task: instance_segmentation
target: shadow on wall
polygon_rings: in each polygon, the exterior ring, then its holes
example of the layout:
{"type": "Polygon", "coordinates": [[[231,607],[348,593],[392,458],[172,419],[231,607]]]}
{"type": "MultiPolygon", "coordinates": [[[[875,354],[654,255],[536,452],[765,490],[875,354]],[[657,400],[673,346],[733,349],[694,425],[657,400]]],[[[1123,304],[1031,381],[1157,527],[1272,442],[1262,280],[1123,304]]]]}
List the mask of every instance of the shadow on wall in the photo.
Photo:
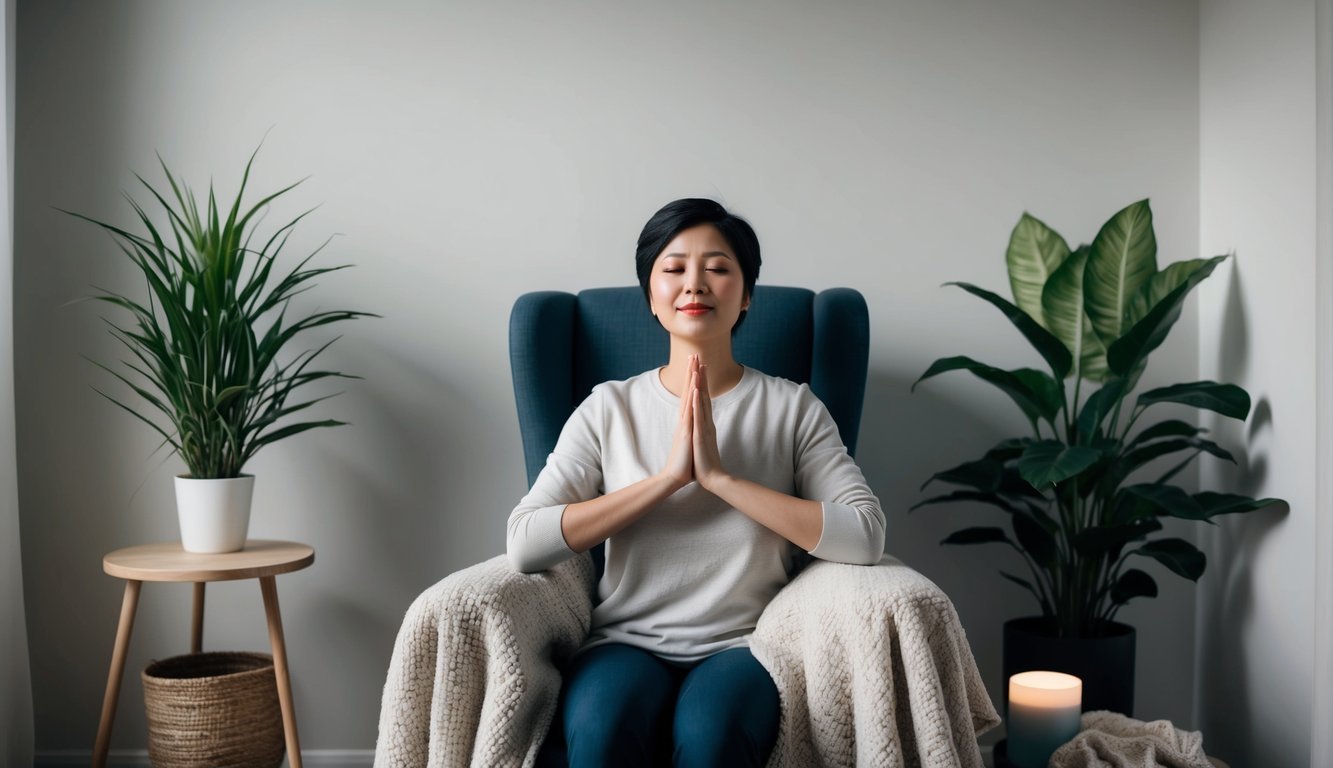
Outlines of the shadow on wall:
{"type": "MultiPolygon", "coordinates": [[[[1251,706],[1250,676],[1246,664],[1247,631],[1252,622],[1255,602],[1252,573],[1254,555],[1291,511],[1285,503],[1256,512],[1219,518],[1217,526],[1204,526],[1199,541],[1208,557],[1208,569],[1200,583],[1202,609],[1200,613],[1199,679],[1207,682],[1207,689],[1197,688],[1207,700],[1228,702],[1226,706],[1213,711],[1212,716],[1225,718],[1214,723],[1208,734],[1210,752],[1227,755],[1237,764],[1259,764],[1261,756],[1248,754],[1247,745],[1237,739],[1256,715],[1251,706]]],[[[1272,404],[1263,396],[1254,405],[1247,423],[1215,417],[1207,426],[1214,431],[1217,442],[1232,449],[1238,465],[1222,469],[1221,482],[1204,483],[1209,490],[1230,491],[1255,496],[1264,486],[1268,473],[1268,456],[1251,450],[1273,426],[1272,404]]],[[[1248,372],[1250,347],[1241,285],[1240,260],[1232,259],[1218,357],[1218,374],[1222,382],[1242,381],[1248,372]]]]}

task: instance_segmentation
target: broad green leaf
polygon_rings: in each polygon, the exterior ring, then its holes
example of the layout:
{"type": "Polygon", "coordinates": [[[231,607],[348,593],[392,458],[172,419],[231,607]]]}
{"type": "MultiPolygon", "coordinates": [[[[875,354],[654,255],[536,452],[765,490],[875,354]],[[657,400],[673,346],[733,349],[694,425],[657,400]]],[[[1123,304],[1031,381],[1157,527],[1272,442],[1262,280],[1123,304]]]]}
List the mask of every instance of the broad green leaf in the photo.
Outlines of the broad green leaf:
{"type": "Polygon", "coordinates": [[[1103,382],[1110,378],[1111,374],[1106,357],[1106,348],[1100,338],[1091,327],[1091,321],[1085,317],[1086,328],[1084,332],[1084,344],[1080,362],[1080,376],[1085,380],[1096,382],[1103,382]]]}
{"type": "Polygon", "coordinates": [[[1186,439],[1191,447],[1219,458],[1234,464],[1237,463],[1233,455],[1215,442],[1201,438],[1186,439]]]}
{"type": "Polygon", "coordinates": [[[922,489],[936,480],[950,484],[967,486],[983,492],[993,492],[998,490],[1002,476],[1003,466],[1000,462],[986,458],[969,462],[935,474],[922,485],[922,489]]]}
{"type": "Polygon", "coordinates": [[[1174,290],[1186,281],[1192,273],[1203,265],[1208,259],[1199,258],[1174,262],[1154,274],[1144,282],[1131,298],[1125,317],[1124,328],[1130,328],[1149,313],[1148,312],[1174,290]]]}
{"type": "Polygon", "coordinates": [[[1167,437],[1194,437],[1205,430],[1180,420],[1167,420],[1151,426],[1143,430],[1134,437],[1127,446],[1131,448],[1151,440],[1167,437]]]}
{"type": "Polygon", "coordinates": [[[1106,517],[1105,524],[1112,526],[1135,524],[1145,520],[1156,520],[1158,516],[1158,508],[1156,504],[1133,493],[1124,488],[1114,491],[1110,505],[1110,514],[1106,517]]]}
{"type": "Polygon", "coordinates": [[[1046,326],[1065,346],[1071,354],[1074,366],[1070,373],[1074,377],[1099,381],[1106,376],[1105,348],[1093,329],[1084,307],[1084,274],[1090,248],[1083,246],[1066,258],[1046,283],[1040,298],[1046,326]]]}
{"type": "Polygon", "coordinates": [[[984,458],[1002,462],[1006,462],[1021,455],[1026,446],[1033,442],[1033,438],[1026,437],[1006,439],[998,443],[987,452],[984,458]]]}
{"type": "MultiPolygon", "coordinates": [[[[1109,346],[1123,335],[1125,328],[1125,317],[1135,292],[1156,272],[1156,243],[1149,203],[1146,199],[1132,204],[1118,212],[1104,224],[1092,243],[1091,252],[1085,272],[1085,307],[1094,327],[1104,345],[1109,346]]],[[[1122,375],[1127,371],[1115,371],[1122,375]]]]}
{"type": "Polygon", "coordinates": [[[1131,599],[1139,597],[1155,598],[1158,594],[1158,588],[1154,579],[1146,573],[1137,569],[1129,569],[1122,574],[1116,582],[1111,591],[1112,603],[1118,606],[1123,605],[1131,599]]]}
{"type": "Polygon", "coordinates": [[[1010,514],[1017,514],[1019,509],[996,493],[976,491],[955,491],[948,494],[934,497],[921,501],[909,508],[909,512],[924,506],[945,503],[952,503],[966,501],[978,502],[995,506],[1010,514]]]}
{"type": "Polygon", "coordinates": [[[1202,492],[1194,495],[1194,499],[1210,518],[1218,515],[1250,512],[1274,505],[1284,504],[1283,500],[1274,498],[1253,499],[1253,498],[1235,494],[1211,492],[1202,492]]]}
{"type": "Polygon", "coordinates": [[[1093,440],[1089,447],[1099,453],[1098,459],[1076,477],[1079,496],[1086,498],[1100,487],[1106,474],[1114,465],[1117,458],[1121,452],[1121,442],[1113,438],[1100,437],[1093,440]]]}
{"type": "Polygon", "coordinates": [[[922,381],[943,373],[956,370],[966,370],[1002,390],[1017,404],[1030,421],[1035,422],[1037,418],[1052,420],[1060,407],[1058,384],[1048,376],[1039,371],[1027,369],[1011,372],[989,366],[965,356],[956,356],[937,360],[912,386],[912,391],[922,381]]]}
{"type": "Polygon", "coordinates": [[[1251,403],[1248,393],[1239,386],[1208,381],[1201,381],[1153,389],[1140,395],[1137,404],[1146,407],[1153,404],[1166,402],[1177,403],[1213,411],[1228,417],[1244,421],[1247,418],[1251,403]]]}
{"type": "Polygon", "coordinates": [[[1115,481],[1117,485],[1137,469],[1154,460],[1180,451],[1189,450],[1195,451],[1187,461],[1191,460],[1200,452],[1206,452],[1219,458],[1235,463],[1234,457],[1227,451],[1211,441],[1195,438],[1176,438],[1148,442],[1124,453],[1117,463],[1115,481]]]}
{"type": "Polygon", "coordinates": [[[1208,492],[1202,492],[1191,496],[1179,487],[1159,484],[1144,484],[1126,487],[1125,491],[1149,503],[1157,513],[1185,519],[1210,521],[1217,515],[1250,512],[1283,502],[1279,499],[1270,498],[1258,499],[1235,494],[1208,492]]]}
{"type": "Polygon", "coordinates": [[[1206,569],[1206,556],[1192,544],[1180,538],[1168,538],[1151,541],[1133,550],[1131,553],[1153,558],[1178,575],[1196,582],[1206,569]]]}
{"type": "Polygon", "coordinates": [[[1048,488],[1078,474],[1098,460],[1102,453],[1094,448],[1082,446],[1068,446],[1058,440],[1045,440],[1029,445],[1017,464],[1023,478],[1035,488],[1040,490],[1048,488]]]}
{"type": "Polygon", "coordinates": [[[1085,445],[1091,443],[1099,434],[1099,429],[1104,419],[1113,412],[1125,393],[1125,379],[1117,378],[1109,381],[1089,397],[1081,411],[1077,420],[1077,425],[1080,443],[1085,445]]]}
{"type": "Polygon", "coordinates": [[[955,532],[941,541],[941,545],[967,545],[991,543],[1005,543],[1013,545],[1003,530],[997,527],[972,527],[955,532]]]}
{"type": "Polygon", "coordinates": [[[1160,484],[1142,484],[1127,487],[1123,490],[1130,495],[1147,502],[1157,515],[1167,515],[1179,518],[1195,520],[1207,520],[1209,516],[1200,504],[1182,489],[1176,486],[1160,484]]]}
{"type": "Polygon", "coordinates": [[[1133,523],[1091,527],[1079,532],[1074,538],[1074,547],[1081,553],[1088,556],[1095,556],[1110,552],[1116,552],[1126,544],[1143,538],[1150,533],[1161,530],[1162,524],[1154,518],[1146,518],[1133,523]]]}
{"type": "Polygon", "coordinates": [[[1069,255],[1070,250],[1066,242],[1060,235],[1036,218],[1024,213],[1012,232],[1006,256],[1009,277],[1015,304],[1031,317],[1044,326],[1050,326],[1043,318],[1043,289],[1047,282],[1069,255]]]}
{"type": "Polygon", "coordinates": [[[1131,327],[1117,340],[1108,346],[1107,361],[1112,372],[1122,376],[1129,374],[1141,365],[1150,353],[1164,341],[1171,328],[1179,317],[1184,300],[1189,291],[1209,275],[1226,256],[1219,256],[1205,261],[1187,276],[1186,280],[1155,305],[1144,317],[1131,327]]]}
{"type": "Polygon", "coordinates": [[[1039,407],[1039,415],[1048,421],[1054,422],[1056,416],[1063,406],[1062,391],[1062,385],[1048,374],[1035,369],[1021,368],[1011,372],[1015,378],[1024,384],[1035,396],[1035,400],[1039,407]]]}
{"type": "Polygon", "coordinates": [[[1002,473],[998,492],[1003,496],[1016,500],[1044,501],[1045,497],[1028,483],[1022,477],[1016,466],[1006,466],[1002,473]]]}
{"type": "Polygon", "coordinates": [[[1010,321],[1047,362],[1057,380],[1063,380],[1068,374],[1074,362],[1070,352],[1060,340],[1044,328],[1026,312],[996,294],[965,282],[954,282],[947,285],[955,285],[987,301],[1002,311],[1010,321]]]}

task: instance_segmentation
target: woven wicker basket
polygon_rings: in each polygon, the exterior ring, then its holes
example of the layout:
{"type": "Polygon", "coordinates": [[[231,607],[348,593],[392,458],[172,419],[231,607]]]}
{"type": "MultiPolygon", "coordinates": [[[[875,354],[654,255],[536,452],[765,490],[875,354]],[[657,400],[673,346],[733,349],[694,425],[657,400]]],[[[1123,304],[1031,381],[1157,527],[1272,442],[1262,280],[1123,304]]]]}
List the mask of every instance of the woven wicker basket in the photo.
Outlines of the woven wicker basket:
{"type": "Polygon", "coordinates": [[[155,768],[181,768],[201,766],[279,767],[285,754],[283,723],[279,706],[272,657],[266,654],[239,652],[212,652],[177,656],[148,664],[142,674],[149,733],[149,756],[155,768]]]}

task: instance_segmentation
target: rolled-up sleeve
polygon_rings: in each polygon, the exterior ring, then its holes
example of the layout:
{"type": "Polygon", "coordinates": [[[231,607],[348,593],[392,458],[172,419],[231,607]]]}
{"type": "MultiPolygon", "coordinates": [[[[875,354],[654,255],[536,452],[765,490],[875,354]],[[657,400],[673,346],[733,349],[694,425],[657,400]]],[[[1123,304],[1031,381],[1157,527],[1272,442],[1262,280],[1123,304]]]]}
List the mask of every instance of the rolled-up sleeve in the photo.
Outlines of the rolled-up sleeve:
{"type": "Polygon", "coordinates": [[[545,570],[575,555],[563,537],[561,522],[565,507],[570,504],[589,500],[602,494],[601,449],[601,396],[596,388],[565,424],[555,447],[532,487],[510,514],[506,534],[506,552],[511,566],[520,572],[531,573],[545,570]]]}
{"type": "Polygon", "coordinates": [[[821,538],[809,554],[817,558],[843,563],[868,565],[878,562],[884,552],[885,538],[885,516],[879,501],[867,484],[863,474],[843,444],[836,424],[826,408],[806,385],[802,385],[800,395],[800,415],[795,437],[795,482],[798,496],[821,502],[823,517],[821,538]]]}

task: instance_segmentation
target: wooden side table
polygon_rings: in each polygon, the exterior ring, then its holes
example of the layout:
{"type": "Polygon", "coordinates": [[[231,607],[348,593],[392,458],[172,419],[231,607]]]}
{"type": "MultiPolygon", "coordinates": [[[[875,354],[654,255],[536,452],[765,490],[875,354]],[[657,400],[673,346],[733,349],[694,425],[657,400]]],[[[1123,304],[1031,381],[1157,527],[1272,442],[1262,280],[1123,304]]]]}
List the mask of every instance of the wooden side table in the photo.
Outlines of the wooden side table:
{"type": "Polygon", "coordinates": [[[94,753],[93,767],[105,768],[113,722],[142,582],[194,582],[191,653],[201,652],[205,582],[259,578],[265,608],[284,728],[288,758],[291,768],[302,768],[301,756],[275,579],[276,575],[301,570],[314,562],[314,549],[306,545],[287,541],[249,540],[242,551],[222,554],[201,554],[184,552],[179,542],[137,546],[115,551],[105,556],[102,566],[107,574],[126,581],[125,590],[94,753]]]}

